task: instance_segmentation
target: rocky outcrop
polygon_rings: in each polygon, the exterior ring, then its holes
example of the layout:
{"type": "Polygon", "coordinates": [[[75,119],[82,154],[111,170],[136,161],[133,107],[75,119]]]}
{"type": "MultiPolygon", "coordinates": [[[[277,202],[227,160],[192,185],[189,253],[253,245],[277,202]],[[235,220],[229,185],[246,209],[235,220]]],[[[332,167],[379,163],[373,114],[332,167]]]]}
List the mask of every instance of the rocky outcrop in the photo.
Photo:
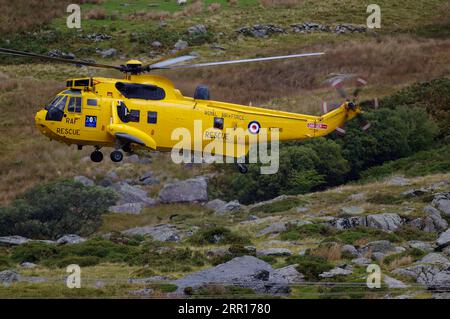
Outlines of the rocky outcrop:
{"type": "Polygon", "coordinates": [[[81,237],[75,234],[68,234],[70,235],[65,235],[59,238],[56,242],[56,244],[62,245],[63,244],[77,244],[86,241],[86,238],[81,237]]]}
{"type": "Polygon", "coordinates": [[[153,206],[158,202],[154,199],[148,197],[147,192],[136,186],[132,186],[125,182],[119,182],[112,185],[113,189],[118,193],[120,198],[116,205],[121,205],[131,203],[141,203],[146,206],[153,206]]]}
{"type": "Polygon", "coordinates": [[[265,38],[270,36],[274,34],[280,34],[285,33],[285,31],[282,27],[272,24],[259,24],[249,27],[242,27],[237,29],[236,32],[243,35],[247,36],[251,36],[257,38],[265,38]]]}
{"type": "Polygon", "coordinates": [[[367,218],[367,226],[369,227],[378,228],[385,231],[389,231],[389,232],[397,230],[398,228],[402,226],[403,222],[401,218],[398,214],[392,213],[384,213],[382,214],[376,214],[368,215],[367,218]]]}
{"type": "Polygon", "coordinates": [[[264,256],[288,256],[292,255],[292,251],[286,248],[268,248],[270,249],[265,249],[257,250],[257,255],[264,256]]]}
{"type": "Polygon", "coordinates": [[[13,236],[6,236],[0,237],[0,244],[9,245],[21,245],[29,242],[31,240],[29,239],[21,236],[17,236],[15,235],[13,236]]]}
{"type": "Polygon", "coordinates": [[[367,226],[367,220],[365,216],[354,216],[352,217],[345,217],[334,219],[330,222],[330,224],[338,229],[342,230],[344,229],[348,229],[360,226],[367,226]]]}
{"type": "Polygon", "coordinates": [[[248,256],[237,257],[228,262],[224,263],[212,268],[196,272],[171,282],[178,286],[177,293],[182,294],[188,286],[195,290],[203,286],[211,284],[230,285],[253,289],[256,293],[273,294],[285,294],[290,292],[289,283],[287,279],[278,272],[273,269],[269,264],[255,257],[248,256]]]}
{"type": "Polygon", "coordinates": [[[169,242],[176,242],[180,241],[182,236],[176,227],[172,225],[168,224],[160,224],[162,225],[150,226],[138,227],[129,229],[121,232],[125,235],[132,236],[151,236],[153,240],[158,241],[169,242]]]}
{"type": "Polygon", "coordinates": [[[446,232],[441,233],[437,240],[436,241],[436,245],[441,249],[445,247],[450,245],[450,228],[445,231],[446,232]]]}
{"type": "Polygon", "coordinates": [[[413,227],[420,230],[427,232],[440,232],[447,229],[448,225],[447,221],[441,217],[440,211],[436,209],[431,206],[426,206],[424,209],[425,217],[417,218],[409,222],[408,224],[413,227]]]}
{"type": "Polygon", "coordinates": [[[21,277],[16,271],[12,270],[5,270],[0,272],[0,284],[7,286],[11,285],[12,283],[20,281],[21,277]]]}
{"type": "Polygon", "coordinates": [[[279,276],[287,280],[288,283],[293,283],[291,284],[299,283],[304,281],[304,275],[298,272],[296,268],[299,264],[294,264],[285,267],[274,270],[274,272],[275,276],[279,276]]]}
{"type": "Polygon", "coordinates": [[[445,193],[440,193],[436,194],[431,204],[435,207],[445,215],[450,217],[450,192],[443,192],[445,193]]]}
{"type": "Polygon", "coordinates": [[[401,281],[386,275],[384,275],[383,280],[386,285],[389,289],[403,289],[408,288],[408,285],[407,285],[401,281]]]}
{"type": "Polygon", "coordinates": [[[191,179],[167,184],[163,187],[159,193],[159,198],[161,202],[166,203],[193,202],[204,202],[208,200],[207,185],[206,179],[202,177],[191,179]]]}
{"type": "Polygon", "coordinates": [[[342,268],[344,267],[336,267],[332,269],[329,271],[319,274],[319,277],[324,278],[333,278],[339,276],[347,276],[353,273],[351,267],[346,266],[348,267],[342,268]]]}

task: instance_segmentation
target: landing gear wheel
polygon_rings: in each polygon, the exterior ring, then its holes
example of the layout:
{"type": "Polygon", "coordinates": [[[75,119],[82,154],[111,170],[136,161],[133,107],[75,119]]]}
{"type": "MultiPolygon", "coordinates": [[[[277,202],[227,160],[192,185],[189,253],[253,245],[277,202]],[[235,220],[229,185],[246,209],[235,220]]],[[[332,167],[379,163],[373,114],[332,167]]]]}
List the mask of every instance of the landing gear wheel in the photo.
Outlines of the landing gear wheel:
{"type": "Polygon", "coordinates": [[[120,151],[116,151],[118,150],[111,152],[110,157],[113,162],[118,162],[122,161],[123,157],[123,153],[120,151]]]}
{"type": "Polygon", "coordinates": [[[103,156],[102,152],[101,152],[97,150],[96,150],[91,153],[90,158],[92,161],[97,163],[102,161],[103,160],[103,156]]]}
{"type": "Polygon", "coordinates": [[[239,170],[240,173],[242,174],[246,174],[248,171],[248,169],[246,165],[244,164],[242,164],[238,163],[237,166],[239,170]]]}

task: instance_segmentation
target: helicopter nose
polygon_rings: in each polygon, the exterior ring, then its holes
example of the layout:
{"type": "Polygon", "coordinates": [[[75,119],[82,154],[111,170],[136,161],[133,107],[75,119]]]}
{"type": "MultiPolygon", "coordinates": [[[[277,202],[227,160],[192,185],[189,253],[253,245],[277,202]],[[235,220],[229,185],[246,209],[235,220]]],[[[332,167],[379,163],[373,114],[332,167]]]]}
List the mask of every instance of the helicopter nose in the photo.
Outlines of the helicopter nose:
{"type": "Polygon", "coordinates": [[[46,116],[47,110],[41,110],[37,112],[35,116],[35,124],[38,129],[43,133],[45,134],[46,132],[45,120],[46,116]]]}

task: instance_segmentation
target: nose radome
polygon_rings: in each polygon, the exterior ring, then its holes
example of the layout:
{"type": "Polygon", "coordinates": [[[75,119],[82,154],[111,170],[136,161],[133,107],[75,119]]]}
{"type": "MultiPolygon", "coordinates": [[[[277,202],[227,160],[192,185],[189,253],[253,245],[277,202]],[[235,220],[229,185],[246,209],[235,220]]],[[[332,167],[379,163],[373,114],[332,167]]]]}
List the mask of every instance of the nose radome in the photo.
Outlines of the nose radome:
{"type": "Polygon", "coordinates": [[[44,120],[45,122],[45,118],[47,111],[45,110],[40,110],[36,113],[35,117],[35,121],[36,125],[39,124],[43,124],[44,120]]]}

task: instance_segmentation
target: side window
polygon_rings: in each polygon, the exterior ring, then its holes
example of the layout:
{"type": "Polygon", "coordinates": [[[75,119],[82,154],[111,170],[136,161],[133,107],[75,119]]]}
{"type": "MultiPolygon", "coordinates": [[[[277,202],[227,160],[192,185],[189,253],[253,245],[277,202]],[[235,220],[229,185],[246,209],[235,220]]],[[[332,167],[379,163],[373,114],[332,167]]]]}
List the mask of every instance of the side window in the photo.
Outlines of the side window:
{"type": "Polygon", "coordinates": [[[147,122],[150,124],[156,124],[157,122],[157,112],[149,111],[148,114],[147,118],[147,122]]]}
{"type": "Polygon", "coordinates": [[[139,122],[140,118],[140,111],[138,110],[130,110],[129,117],[129,121],[134,122],[139,122]]]}
{"type": "Polygon", "coordinates": [[[81,97],[71,97],[68,104],[68,109],[67,107],[68,112],[75,112],[80,113],[81,111],[81,97]]]}
{"type": "Polygon", "coordinates": [[[87,104],[89,106],[97,106],[97,99],[87,99],[86,105],[87,104]]]}
{"type": "Polygon", "coordinates": [[[223,118],[215,117],[214,120],[214,128],[222,130],[224,126],[224,120],[223,118]]]}

